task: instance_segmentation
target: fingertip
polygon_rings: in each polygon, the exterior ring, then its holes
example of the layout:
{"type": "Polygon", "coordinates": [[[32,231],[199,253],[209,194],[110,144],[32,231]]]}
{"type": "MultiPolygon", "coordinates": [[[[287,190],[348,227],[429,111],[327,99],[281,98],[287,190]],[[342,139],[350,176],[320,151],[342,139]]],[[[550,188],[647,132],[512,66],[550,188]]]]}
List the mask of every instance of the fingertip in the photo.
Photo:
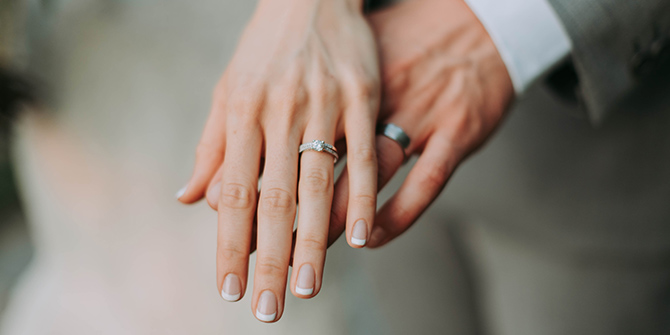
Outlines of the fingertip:
{"type": "Polygon", "coordinates": [[[270,290],[264,290],[260,295],[258,300],[256,309],[254,313],[258,320],[266,323],[270,323],[278,321],[279,317],[278,304],[278,300],[275,294],[270,290]]]}
{"type": "Polygon", "coordinates": [[[318,293],[316,286],[317,282],[316,278],[316,274],[313,267],[309,263],[305,263],[299,268],[298,273],[295,279],[295,283],[292,291],[293,295],[299,298],[304,299],[309,299],[313,297],[318,293]]]}
{"type": "Polygon", "coordinates": [[[187,184],[181,188],[176,192],[175,196],[177,200],[181,200],[180,199],[184,194],[187,190],[188,188],[188,184],[187,184]]]}
{"type": "Polygon", "coordinates": [[[194,188],[192,183],[188,183],[176,192],[175,197],[178,201],[184,204],[191,204],[201,199],[202,199],[203,195],[201,190],[199,191],[195,186],[194,188]]]}
{"type": "Polygon", "coordinates": [[[243,297],[244,293],[241,282],[238,276],[233,273],[229,273],[231,274],[226,275],[223,282],[221,292],[220,292],[223,299],[229,302],[237,302],[243,297]]]}
{"type": "Polygon", "coordinates": [[[354,248],[362,248],[366,246],[368,238],[368,226],[364,219],[358,219],[354,224],[349,242],[350,246],[354,248]]]}

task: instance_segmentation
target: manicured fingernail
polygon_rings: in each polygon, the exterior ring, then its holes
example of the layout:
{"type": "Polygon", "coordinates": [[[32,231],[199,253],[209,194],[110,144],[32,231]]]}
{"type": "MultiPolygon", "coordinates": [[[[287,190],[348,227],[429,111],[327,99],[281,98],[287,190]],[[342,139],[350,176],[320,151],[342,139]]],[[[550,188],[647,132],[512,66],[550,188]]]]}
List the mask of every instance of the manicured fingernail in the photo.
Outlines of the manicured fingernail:
{"type": "Polygon", "coordinates": [[[212,186],[207,192],[206,196],[208,200],[211,204],[216,204],[218,203],[221,187],[221,182],[218,182],[212,186]]]}
{"type": "Polygon", "coordinates": [[[315,276],[313,268],[310,264],[305,264],[300,268],[295,289],[296,293],[306,296],[310,296],[314,292],[315,276]]]}
{"type": "Polygon", "coordinates": [[[386,235],[385,231],[381,228],[375,227],[372,231],[369,245],[372,247],[376,246],[382,242],[386,235]]]}
{"type": "Polygon", "coordinates": [[[352,244],[360,246],[364,246],[366,244],[367,234],[367,226],[363,220],[358,220],[355,224],[352,232],[352,236],[351,240],[352,244]]]}
{"type": "Polygon", "coordinates": [[[221,296],[226,300],[232,302],[239,301],[241,294],[241,287],[239,279],[237,275],[231,273],[226,276],[222,287],[221,296]]]}
{"type": "Polygon", "coordinates": [[[183,196],[186,191],[188,187],[188,184],[184,186],[176,193],[175,197],[178,199],[182,196],[183,196]]]}
{"type": "Polygon", "coordinates": [[[260,320],[266,322],[271,322],[275,320],[277,313],[277,304],[275,295],[271,291],[267,290],[262,292],[259,299],[256,313],[256,317],[260,320]]]}

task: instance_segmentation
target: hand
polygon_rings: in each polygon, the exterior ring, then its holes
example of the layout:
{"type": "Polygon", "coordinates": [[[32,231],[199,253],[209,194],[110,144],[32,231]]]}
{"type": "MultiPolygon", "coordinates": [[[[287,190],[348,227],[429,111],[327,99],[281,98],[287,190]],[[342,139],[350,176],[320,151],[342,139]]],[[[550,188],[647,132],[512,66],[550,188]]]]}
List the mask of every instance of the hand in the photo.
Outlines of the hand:
{"type": "MultiPolygon", "coordinates": [[[[412,139],[406,154],[420,154],[419,158],[399,190],[379,210],[368,246],[373,248],[384,245],[408,229],[440,193],[457,166],[471,153],[484,143],[501,121],[513,96],[513,87],[505,66],[489,36],[478,20],[462,0],[423,0],[405,2],[370,16],[370,22],[376,34],[381,58],[383,95],[380,121],[399,125],[412,139]]],[[[389,181],[404,161],[403,151],[398,144],[384,136],[377,136],[378,184],[380,189],[389,181]]],[[[349,177],[346,171],[336,183],[329,239],[335,241],[344,228],[344,216],[347,211],[349,177]]]]}
{"type": "Polygon", "coordinates": [[[233,301],[242,298],[246,288],[250,245],[253,237],[258,237],[252,308],[258,320],[269,322],[278,320],[282,313],[292,241],[292,229],[296,213],[296,199],[300,200],[299,216],[293,263],[297,271],[293,271],[290,287],[296,297],[308,298],[317,294],[321,287],[333,190],[333,157],[323,152],[307,151],[298,157],[299,144],[317,139],[331,144],[346,135],[351,195],[348,199],[347,229],[351,235],[357,222],[356,231],[366,238],[372,228],[376,205],[376,166],[374,129],[379,103],[379,78],[376,48],[372,33],[363,15],[360,0],[296,0],[279,2],[262,0],[241,39],[233,58],[214,92],[213,106],[198,148],[193,176],[178,199],[186,204],[197,201],[207,192],[210,205],[218,211],[217,284],[224,298],[233,301]],[[263,178],[260,194],[256,191],[263,161],[263,178]],[[257,235],[251,226],[257,215],[257,235]]]}

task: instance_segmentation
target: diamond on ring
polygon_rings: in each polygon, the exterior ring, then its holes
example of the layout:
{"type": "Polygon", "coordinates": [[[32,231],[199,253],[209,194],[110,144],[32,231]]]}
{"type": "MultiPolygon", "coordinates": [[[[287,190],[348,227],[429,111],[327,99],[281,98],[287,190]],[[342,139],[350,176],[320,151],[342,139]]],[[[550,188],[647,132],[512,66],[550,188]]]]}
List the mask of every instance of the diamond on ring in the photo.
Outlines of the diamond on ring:
{"type": "Polygon", "coordinates": [[[299,149],[299,153],[308,150],[313,150],[319,152],[326,152],[334,157],[334,162],[337,162],[339,156],[335,147],[323,141],[319,140],[313,140],[313,141],[306,143],[300,145],[299,149]]]}

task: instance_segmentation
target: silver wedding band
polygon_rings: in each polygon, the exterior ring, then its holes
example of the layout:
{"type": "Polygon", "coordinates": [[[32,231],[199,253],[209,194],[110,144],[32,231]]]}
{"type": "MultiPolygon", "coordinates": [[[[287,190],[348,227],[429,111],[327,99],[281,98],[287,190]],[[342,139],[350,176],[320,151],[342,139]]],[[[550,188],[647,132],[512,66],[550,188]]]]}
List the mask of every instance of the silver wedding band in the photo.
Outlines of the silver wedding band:
{"type": "Polygon", "coordinates": [[[408,135],[398,126],[389,122],[388,124],[379,124],[376,131],[378,135],[382,135],[388,137],[396,142],[402,147],[403,151],[408,148],[410,143],[410,139],[408,135]]]}
{"type": "Polygon", "coordinates": [[[339,157],[337,150],[334,146],[320,140],[314,140],[307,143],[300,144],[299,151],[300,155],[303,151],[310,150],[320,152],[324,152],[332,155],[334,159],[334,163],[336,163],[339,157]]]}

